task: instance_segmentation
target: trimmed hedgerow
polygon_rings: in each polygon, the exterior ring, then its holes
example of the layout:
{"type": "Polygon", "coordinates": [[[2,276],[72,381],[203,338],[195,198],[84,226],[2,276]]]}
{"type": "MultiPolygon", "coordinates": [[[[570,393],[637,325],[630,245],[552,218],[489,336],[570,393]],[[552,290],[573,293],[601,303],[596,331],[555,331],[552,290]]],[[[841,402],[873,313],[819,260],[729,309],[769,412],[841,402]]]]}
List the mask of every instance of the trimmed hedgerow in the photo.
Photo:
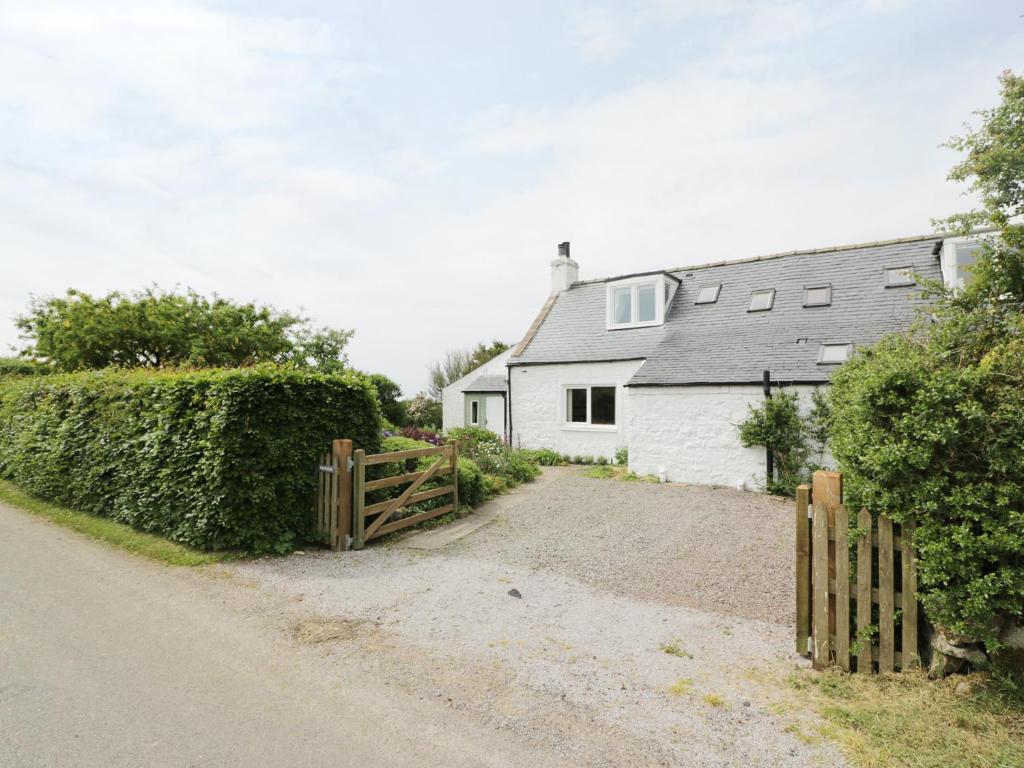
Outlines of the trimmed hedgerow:
{"type": "Polygon", "coordinates": [[[379,446],[380,414],[374,388],[363,376],[351,373],[332,375],[271,367],[194,371],[103,371],[26,379],[0,385],[0,474],[34,495],[86,513],[107,517],[200,549],[240,549],[257,552],[286,551],[309,530],[314,486],[312,464],[333,438],[350,437],[357,446],[373,452],[379,446]]]}

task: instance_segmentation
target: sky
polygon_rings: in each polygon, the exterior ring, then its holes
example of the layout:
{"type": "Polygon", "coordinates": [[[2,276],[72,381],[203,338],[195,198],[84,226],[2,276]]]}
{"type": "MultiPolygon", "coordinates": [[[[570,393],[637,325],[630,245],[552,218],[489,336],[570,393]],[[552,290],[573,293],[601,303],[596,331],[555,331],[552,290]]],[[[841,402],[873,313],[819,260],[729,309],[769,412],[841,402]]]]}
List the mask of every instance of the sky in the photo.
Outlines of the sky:
{"type": "Polygon", "coordinates": [[[957,154],[940,146],[981,108],[996,104],[1001,70],[1024,70],[1024,2],[640,0],[636,2],[342,2],[336,1],[229,2],[90,0],[78,3],[0,0],[0,354],[20,343],[13,319],[31,300],[73,288],[100,294],[157,284],[300,311],[315,324],[356,330],[349,352],[353,367],[389,375],[411,396],[425,387],[427,365],[446,351],[496,339],[513,343],[521,337],[548,294],[557,243],[569,239],[583,279],[931,232],[931,219],[971,207],[963,188],[945,179],[957,154]]]}

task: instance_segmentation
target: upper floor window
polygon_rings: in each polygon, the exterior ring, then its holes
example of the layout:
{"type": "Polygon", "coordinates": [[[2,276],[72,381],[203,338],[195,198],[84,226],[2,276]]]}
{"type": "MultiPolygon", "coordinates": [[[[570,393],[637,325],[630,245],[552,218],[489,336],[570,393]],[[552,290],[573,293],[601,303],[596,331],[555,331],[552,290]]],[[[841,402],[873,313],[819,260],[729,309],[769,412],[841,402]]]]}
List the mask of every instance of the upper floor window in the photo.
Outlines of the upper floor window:
{"type": "Polygon", "coordinates": [[[752,291],[750,304],[748,310],[749,312],[764,311],[772,310],[775,294],[775,289],[765,289],[752,291]]]}
{"type": "Polygon", "coordinates": [[[805,287],[804,292],[804,307],[830,306],[831,302],[831,285],[823,285],[825,286],[805,287]]]}
{"type": "Polygon", "coordinates": [[[665,274],[654,274],[613,281],[607,284],[607,329],[613,329],[662,325],[668,305],[674,293],[677,282],[674,278],[665,274]]]}
{"type": "Polygon", "coordinates": [[[904,267],[890,267],[885,269],[886,281],[886,287],[890,287],[911,286],[915,284],[912,267],[906,266],[904,267]]]}
{"type": "Polygon", "coordinates": [[[695,304],[711,304],[717,302],[721,288],[721,284],[710,285],[702,286],[699,290],[695,304]]]}
{"type": "Polygon", "coordinates": [[[941,268],[945,285],[950,288],[963,289],[970,283],[973,277],[973,270],[977,257],[983,246],[986,234],[963,237],[949,238],[943,242],[941,262],[941,268]]]}

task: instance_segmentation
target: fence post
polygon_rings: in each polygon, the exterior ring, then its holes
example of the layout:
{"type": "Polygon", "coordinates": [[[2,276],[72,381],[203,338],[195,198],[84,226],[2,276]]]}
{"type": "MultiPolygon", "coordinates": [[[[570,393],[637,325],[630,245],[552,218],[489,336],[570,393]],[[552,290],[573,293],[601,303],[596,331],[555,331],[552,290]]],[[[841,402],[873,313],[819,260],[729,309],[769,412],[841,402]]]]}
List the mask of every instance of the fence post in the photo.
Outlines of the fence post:
{"type": "Polygon", "coordinates": [[[352,547],[358,550],[363,548],[365,544],[365,519],[364,515],[365,495],[364,487],[365,481],[365,452],[362,448],[355,451],[353,456],[352,495],[352,510],[353,540],[352,547]]]}
{"type": "Polygon", "coordinates": [[[458,515],[459,506],[458,483],[458,467],[457,446],[453,443],[451,446],[451,458],[453,495],[453,512],[458,515]]]}
{"type": "Polygon", "coordinates": [[[918,650],[918,617],[916,556],[913,540],[915,526],[913,521],[908,520],[901,525],[902,555],[902,654],[901,670],[906,670],[921,664],[918,650]]]}
{"type": "Polygon", "coordinates": [[[332,550],[341,551],[349,548],[352,529],[352,501],[353,497],[352,478],[352,469],[349,465],[353,454],[353,444],[351,439],[337,439],[332,442],[332,451],[337,467],[336,481],[337,485],[336,518],[335,528],[332,532],[332,550]]]}
{"type": "Polygon", "coordinates": [[[803,484],[798,487],[796,492],[795,533],[796,618],[796,653],[806,656],[810,654],[809,640],[811,635],[811,570],[809,507],[811,500],[811,485],[803,484]]]}
{"type": "Polygon", "coordinates": [[[884,674],[894,672],[894,641],[895,637],[894,622],[894,592],[895,588],[894,575],[893,530],[892,520],[883,514],[878,516],[878,556],[879,632],[879,672],[884,674]]]}

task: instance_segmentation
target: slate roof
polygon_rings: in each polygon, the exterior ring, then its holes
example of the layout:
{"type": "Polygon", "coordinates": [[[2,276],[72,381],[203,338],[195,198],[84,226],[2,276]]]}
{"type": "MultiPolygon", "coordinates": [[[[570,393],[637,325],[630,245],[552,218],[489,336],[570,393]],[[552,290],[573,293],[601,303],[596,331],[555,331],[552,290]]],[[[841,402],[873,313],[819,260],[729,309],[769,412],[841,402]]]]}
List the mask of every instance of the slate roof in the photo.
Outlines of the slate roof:
{"type": "Polygon", "coordinates": [[[909,267],[924,279],[941,280],[939,257],[931,252],[940,237],[934,235],[861,245],[790,253],[745,260],[667,270],[681,281],[663,326],[606,331],[606,280],[575,283],[557,298],[529,345],[509,365],[645,359],[627,386],[760,383],[763,369],[770,370],[773,381],[817,383],[826,381],[837,366],[818,365],[820,343],[870,344],[886,333],[907,328],[924,300],[920,296],[920,286],[886,287],[886,267],[909,267]],[[803,307],[804,287],[832,285],[831,306],[803,307]],[[766,312],[747,312],[752,290],[775,288],[774,308],[766,312]],[[723,285],[716,304],[694,305],[701,285],[723,285]]]}
{"type": "Polygon", "coordinates": [[[502,393],[506,392],[507,386],[507,380],[505,376],[501,375],[481,375],[468,384],[462,391],[470,393],[502,393]]]}

